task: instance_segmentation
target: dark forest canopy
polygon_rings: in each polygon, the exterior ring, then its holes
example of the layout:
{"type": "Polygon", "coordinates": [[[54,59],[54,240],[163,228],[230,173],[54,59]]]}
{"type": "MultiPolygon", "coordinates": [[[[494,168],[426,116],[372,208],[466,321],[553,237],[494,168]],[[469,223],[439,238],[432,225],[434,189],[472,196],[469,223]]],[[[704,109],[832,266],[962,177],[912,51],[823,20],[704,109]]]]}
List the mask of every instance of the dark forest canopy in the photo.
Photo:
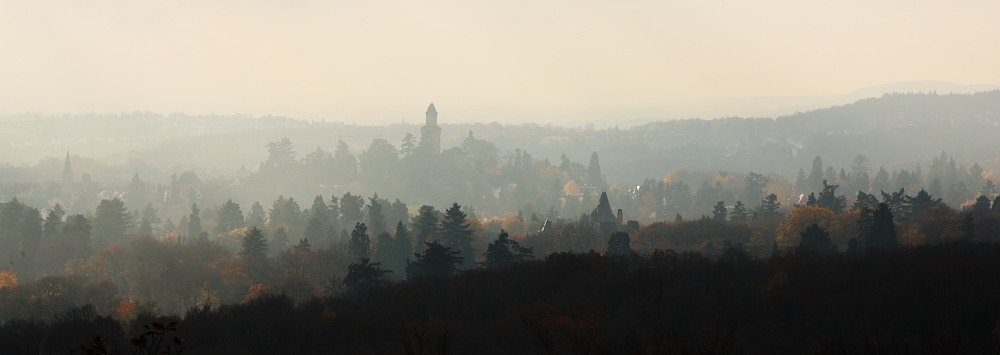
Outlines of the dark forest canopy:
{"type": "MultiPolygon", "coordinates": [[[[391,354],[446,353],[523,353],[820,354],[918,353],[981,354],[998,352],[1000,341],[995,331],[1000,311],[995,301],[1000,291],[992,271],[1000,267],[1000,249],[994,244],[960,242],[869,254],[861,257],[807,253],[783,255],[764,260],[749,258],[735,250],[713,259],[698,254],[663,251],[640,257],[606,257],[595,254],[553,254],[541,260],[517,263],[502,269],[480,269],[450,278],[423,278],[407,282],[373,284],[352,294],[299,300],[292,295],[263,290],[239,304],[219,306],[193,306],[181,316],[160,314],[155,304],[131,304],[109,317],[90,305],[70,307],[53,316],[0,323],[0,348],[17,353],[63,353],[71,349],[102,349],[121,354],[134,347],[127,339],[140,339],[148,325],[147,340],[164,339],[158,350],[183,348],[187,354],[252,353],[370,353],[391,354]]],[[[61,283],[66,293],[100,298],[80,280],[49,279],[32,286],[40,289],[61,283]]]]}

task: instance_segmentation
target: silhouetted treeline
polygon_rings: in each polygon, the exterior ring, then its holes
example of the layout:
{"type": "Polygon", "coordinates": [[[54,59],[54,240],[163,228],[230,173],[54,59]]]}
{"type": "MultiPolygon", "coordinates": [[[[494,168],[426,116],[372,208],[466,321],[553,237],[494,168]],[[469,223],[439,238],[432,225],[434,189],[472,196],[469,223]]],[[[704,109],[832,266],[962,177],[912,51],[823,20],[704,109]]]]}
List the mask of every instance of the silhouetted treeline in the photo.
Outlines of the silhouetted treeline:
{"type": "Polygon", "coordinates": [[[64,353],[84,346],[92,348],[98,335],[104,347],[121,354],[133,346],[128,340],[144,333],[143,325],[176,323],[177,331],[166,331],[164,337],[182,339],[185,353],[371,353],[428,354],[455,353],[670,353],[733,354],[814,353],[824,354],[903,353],[984,354],[1000,350],[996,330],[1000,316],[1000,286],[993,272],[1000,267],[1000,246],[965,241],[851,256],[839,254],[794,253],[758,260],[737,249],[726,250],[716,257],[659,250],[643,257],[608,257],[595,254],[553,254],[542,260],[516,263],[500,269],[480,269],[449,278],[435,277],[372,285],[356,293],[298,301],[283,295],[264,295],[235,305],[191,308],[182,319],[140,313],[115,321],[83,306],[54,317],[5,322],[0,327],[0,348],[20,353],[64,353]]]}

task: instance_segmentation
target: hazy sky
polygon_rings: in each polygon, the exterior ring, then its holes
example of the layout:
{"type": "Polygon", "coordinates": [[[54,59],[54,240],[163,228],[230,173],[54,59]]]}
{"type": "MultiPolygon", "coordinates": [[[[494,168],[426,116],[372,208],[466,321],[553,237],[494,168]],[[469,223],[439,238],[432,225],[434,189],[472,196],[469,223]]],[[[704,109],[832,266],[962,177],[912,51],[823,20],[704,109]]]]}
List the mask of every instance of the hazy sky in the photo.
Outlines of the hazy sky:
{"type": "Polygon", "coordinates": [[[608,120],[651,114],[685,103],[708,105],[736,98],[840,95],[871,85],[914,80],[939,80],[965,84],[1000,84],[1000,0],[870,0],[804,1],[800,0],[528,1],[134,1],[12,1],[0,0],[0,114],[144,111],[260,115],[271,114],[349,122],[417,122],[428,102],[436,102],[443,121],[511,121],[591,119],[581,112],[610,112],[608,120]]]}

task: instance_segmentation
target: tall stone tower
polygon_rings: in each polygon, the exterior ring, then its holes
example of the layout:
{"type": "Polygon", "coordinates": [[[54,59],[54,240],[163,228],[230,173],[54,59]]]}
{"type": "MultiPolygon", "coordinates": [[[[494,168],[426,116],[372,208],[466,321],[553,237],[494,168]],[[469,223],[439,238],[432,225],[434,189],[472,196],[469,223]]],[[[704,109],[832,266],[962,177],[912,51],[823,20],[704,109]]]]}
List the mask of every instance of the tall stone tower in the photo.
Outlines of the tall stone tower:
{"type": "Polygon", "coordinates": [[[426,123],[421,129],[421,142],[422,148],[427,150],[427,152],[434,154],[440,153],[441,128],[437,124],[437,110],[432,102],[425,113],[426,123]]]}

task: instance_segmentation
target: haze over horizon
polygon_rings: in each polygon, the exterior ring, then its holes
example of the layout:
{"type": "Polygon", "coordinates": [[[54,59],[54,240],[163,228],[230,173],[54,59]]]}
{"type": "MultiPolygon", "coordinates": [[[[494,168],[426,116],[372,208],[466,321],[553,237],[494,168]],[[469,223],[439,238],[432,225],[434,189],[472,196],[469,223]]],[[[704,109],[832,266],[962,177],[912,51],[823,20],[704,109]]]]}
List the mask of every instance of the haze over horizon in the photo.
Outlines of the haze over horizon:
{"type": "Polygon", "coordinates": [[[335,121],[363,124],[419,123],[428,102],[439,103],[443,123],[475,122],[627,125],[642,120],[732,116],[774,116],[844,103],[861,98],[849,96],[857,90],[890,83],[936,83],[973,90],[995,88],[1000,84],[1000,44],[986,37],[1000,31],[1000,24],[991,17],[1000,12],[1000,4],[969,0],[949,2],[909,1],[815,3],[700,1],[614,3],[553,1],[536,4],[440,1],[422,2],[173,2],[134,3],[125,1],[85,3],[58,0],[26,3],[0,1],[0,44],[7,54],[0,59],[0,115],[106,113],[150,111],[163,113],[277,115],[299,119],[335,121]]]}

